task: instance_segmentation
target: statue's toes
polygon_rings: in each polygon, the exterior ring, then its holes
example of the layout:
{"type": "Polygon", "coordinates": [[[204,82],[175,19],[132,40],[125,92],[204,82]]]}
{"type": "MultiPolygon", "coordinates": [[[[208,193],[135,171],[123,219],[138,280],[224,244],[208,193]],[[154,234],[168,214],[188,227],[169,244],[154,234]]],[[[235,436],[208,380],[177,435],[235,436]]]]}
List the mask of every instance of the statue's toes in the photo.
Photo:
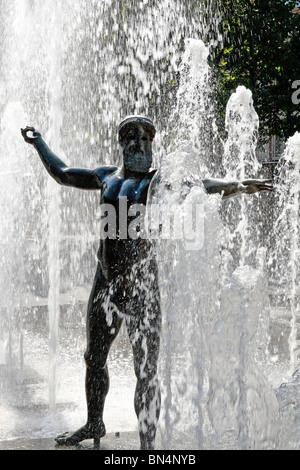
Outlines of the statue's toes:
{"type": "Polygon", "coordinates": [[[69,432],[65,432],[65,433],[58,435],[55,439],[55,440],[58,444],[63,445],[67,443],[68,441],[68,437],[70,434],[69,432]]]}

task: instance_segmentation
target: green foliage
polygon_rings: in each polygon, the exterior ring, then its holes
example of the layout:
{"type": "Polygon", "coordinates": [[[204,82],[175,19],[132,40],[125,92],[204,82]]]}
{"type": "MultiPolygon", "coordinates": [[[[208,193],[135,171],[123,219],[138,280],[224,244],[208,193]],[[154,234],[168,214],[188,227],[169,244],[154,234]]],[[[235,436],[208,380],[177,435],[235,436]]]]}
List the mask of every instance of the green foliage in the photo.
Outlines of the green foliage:
{"type": "Polygon", "coordinates": [[[213,61],[216,68],[219,81],[219,87],[217,91],[219,108],[224,116],[226,104],[230,95],[239,85],[243,85],[250,89],[253,93],[254,104],[260,118],[260,133],[264,137],[275,135],[286,139],[300,129],[300,106],[292,102],[292,83],[296,80],[300,80],[300,15],[291,13],[292,9],[300,2],[288,0],[226,0],[221,2],[224,12],[224,18],[222,23],[223,45],[213,51],[214,55],[213,61]]]}

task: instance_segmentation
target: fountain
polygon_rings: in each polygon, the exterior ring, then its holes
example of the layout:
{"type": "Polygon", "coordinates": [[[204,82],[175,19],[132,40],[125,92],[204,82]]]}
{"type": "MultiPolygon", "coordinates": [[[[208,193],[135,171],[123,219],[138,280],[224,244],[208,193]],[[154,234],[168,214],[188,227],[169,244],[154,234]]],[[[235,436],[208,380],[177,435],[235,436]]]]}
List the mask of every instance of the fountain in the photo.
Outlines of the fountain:
{"type": "MultiPolygon", "coordinates": [[[[86,304],[95,269],[99,226],[96,193],[58,187],[46,174],[34,152],[24,144],[19,129],[28,124],[40,129],[52,149],[72,166],[92,168],[100,164],[118,163],[116,128],[121,118],[129,114],[150,114],[157,124],[158,132],[154,152],[162,183],[153,189],[152,205],[185,208],[197,204],[200,228],[194,227],[195,237],[157,239],[163,312],[163,327],[160,372],[163,404],[160,425],[160,445],[162,449],[187,448],[198,449],[290,449],[299,446],[299,415],[298,332],[298,189],[299,133],[289,140],[286,148],[274,195],[244,196],[225,201],[205,193],[201,180],[208,176],[238,179],[260,176],[261,169],[255,154],[259,124],[249,89],[239,87],[228,102],[226,117],[227,139],[224,143],[218,135],[211,84],[212,72],[207,61],[210,41],[223,41],[216,32],[220,15],[213,0],[200,4],[198,15],[192,16],[180,0],[164,0],[157,5],[145,0],[127,4],[118,0],[90,1],[13,0],[2,11],[2,34],[5,46],[1,52],[0,96],[2,173],[1,177],[0,272],[0,442],[18,439],[51,438],[60,432],[80,427],[85,419],[84,379],[85,319],[86,304]],[[181,50],[178,46],[183,37],[188,38],[181,50]]],[[[135,383],[130,347],[123,330],[110,356],[111,390],[107,400],[105,418],[108,433],[136,430],[133,400],[135,383]]]]}

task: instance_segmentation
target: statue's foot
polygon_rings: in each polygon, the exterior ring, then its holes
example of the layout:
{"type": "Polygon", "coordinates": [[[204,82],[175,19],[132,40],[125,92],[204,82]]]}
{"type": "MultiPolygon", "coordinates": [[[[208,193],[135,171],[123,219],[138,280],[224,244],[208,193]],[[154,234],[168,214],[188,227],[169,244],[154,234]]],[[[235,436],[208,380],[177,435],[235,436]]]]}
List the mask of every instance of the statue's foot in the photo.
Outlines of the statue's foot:
{"type": "Polygon", "coordinates": [[[93,424],[88,423],[84,426],[76,431],[72,433],[67,432],[56,437],[55,440],[58,445],[71,446],[77,445],[77,444],[86,439],[94,439],[95,447],[99,447],[100,443],[100,438],[105,437],[106,431],[104,423],[102,421],[98,424],[91,423],[93,424]]]}

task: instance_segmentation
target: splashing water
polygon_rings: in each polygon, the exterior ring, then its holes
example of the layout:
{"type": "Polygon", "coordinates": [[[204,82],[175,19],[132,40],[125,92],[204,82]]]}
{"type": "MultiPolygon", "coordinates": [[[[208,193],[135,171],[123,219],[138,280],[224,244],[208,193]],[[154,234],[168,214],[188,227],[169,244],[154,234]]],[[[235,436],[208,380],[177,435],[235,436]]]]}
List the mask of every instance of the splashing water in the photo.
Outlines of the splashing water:
{"type": "MultiPolygon", "coordinates": [[[[3,1],[3,12],[7,13],[1,24],[4,47],[0,54],[1,68],[1,171],[0,278],[1,300],[0,308],[1,440],[50,436],[81,425],[85,419],[83,352],[86,302],[96,266],[95,257],[98,241],[97,195],[58,187],[46,173],[34,151],[23,143],[19,129],[28,124],[37,126],[51,147],[66,163],[75,167],[94,168],[100,164],[118,164],[116,130],[119,120],[129,114],[149,114],[158,126],[155,163],[159,168],[160,181],[153,189],[150,202],[162,208],[174,208],[174,221],[195,204],[199,209],[199,224],[180,238],[156,239],[162,296],[163,326],[160,368],[163,404],[160,423],[163,448],[173,449],[179,430],[194,448],[232,448],[236,449],[295,448],[299,445],[299,429],[295,399],[299,404],[299,381],[296,372],[298,361],[298,214],[299,133],[288,142],[277,186],[272,239],[276,244],[265,244],[256,216],[266,201],[264,195],[222,201],[220,196],[207,196],[201,178],[220,177],[239,179],[256,177],[260,170],[255,154],[259,121],[249,91],[240,86],[229,100],[226,117],[227,141],[219,140],[211,86],[212,72],[208,64],[209,42],[222,39],[215,33],[221,17],[214,2],[199,2],[198,15],[191,16],[186,5],[178,0],[164,0],[155,6],[144,0],[127,4],[114,0],[96,1],[21,0],[3,1]],[[275,288],[284,293],[284,307],[288,302],[287,354],[281,363],[268,349],[275,322],[269,294],[275,288]],[[183,53],[178,46],[183,37],[187,38],[183,53]],[[173,77],[180,74],[178,85],[173,77]]],[[[133,406],[134,380],[128,342],[122,333],[110,358],[111,390],[107,400],[105,418],[108,431],[136,429],[133,406]],[[127,389],[128,403],[120,390],[127,389]]]]}
{"type": "Polygon", "coordinates": [[[275,245],[276,249],[277,269],[279,270],[275,273],[279,290],[288,298],[290,307],[291,322],[291,331],[289,339],[289,344],[291,363],[291,374],[293,374],[298,363],[299,343],[297,340],[297,325],[299,312],[298,299],[298,280],[299,268],[298,263],[299,243],[298,239],[299,229],[299,206],[298,187],[300,152],[300,136],[297,132],[293,137],[289,139],[286,146],[277,180],[277,192],[278,196],[277,213],[277,218],[274,225],[274,229],[278,235],[275,245]]]}
{"type": "MultiPolygon", "coordinates": [[[[224,150],[223,165],[228,179],[242,181],[251,175],[254,177],[258,176],[259,165],[255,154],[257,141],[259,122],[258,116],[254,108],[251,91],[241,86],[232,95],[228,102],[226,112],[226,118],[225,122],[228,136],[224,146],[224,150]]],[[[257,212],[257,206],[248,198],[243,196],[237,199],[226,201],[225,219],[227,230],[226,241],[228,249],[224,249],[224,265],[227,272],[223,272],[225,276],[231,274],[237,264],[243,265],[249,263],[255,263],[255,258],[256,248],[259,244],[258,237],[251,228],[255,222],[255,215],[253,211],[257,212]]]]}
{"type": "MultiPolygon", "coordinates": [[[[172,144],[178,149],[162,159],[160,170],[160,186],[154,190],[153,203],[164,205],[176,204],[179,213],[184,210],[186,204],[191,201],[202,205],[204,217],[203,224],[203,245],[195,251],[190,251],[182,239],[178,242],[162,240],[158,243],[165,324],[164,332],[165,336],[163,375],[165,379],[164,426],[164,444],[167,449],[172,445],[173,433],[178,428],[184,430],[197,448],[275,448],[279,429],[279,411],[275,394],[255,358],[257,349],[259,325],[269,314],[269,303],[265,284],[263,262],[258,263],[257,269],[246,265],[246,245],[252,241],[246,225],[252,223],[248,214],[250,202],[243,201],[234,206],[226,206],[232,217],[240,214],[239,224],[234,227],[234,236],[238,234],[242,242],[239,251],[230,232],[230,225],[224,226],[221,219],[222,205],[220,196],[209,196],[204,193],[200,175],[219,176],[213,162],[208,157],[209,150],[202,139],[203,118],[207,105],[203,95],[210,102],[207,77],[211,74],[207,62],[207,50],[202,41],[188,41],[182,68],[185,72],[178,93],[178,102],[183,101],[183,95],[187,100],[187,107],[181,106],[178,141],[172,144]],[[189,105],[192,96],[199,93],[201,97],[193,107],[189,105]],[[228,259],[228,251],[234,254],[230,266],[223,261],[228,259]],[[185,77],[191,72],[190,82],[185,77]],[[199,154],[207,158],[199,158],[199,154]]],[[[253,106],[251,93],[241,86],[228,102],[227,117],[228,139],[224,146],[224,166],[228,165],[229,179],[245,179],[248,171],[257,172],[258,165],[254,151],[258,126],[258,118],[253,106]],[[240,132],[242,136],[240,146],[236,142],[240,132]]],[[[255,251],[258,260],[266,254],[255,251]]],[[[213,121],[213,113],[210,105],[211,116],[213,121]]]]}

